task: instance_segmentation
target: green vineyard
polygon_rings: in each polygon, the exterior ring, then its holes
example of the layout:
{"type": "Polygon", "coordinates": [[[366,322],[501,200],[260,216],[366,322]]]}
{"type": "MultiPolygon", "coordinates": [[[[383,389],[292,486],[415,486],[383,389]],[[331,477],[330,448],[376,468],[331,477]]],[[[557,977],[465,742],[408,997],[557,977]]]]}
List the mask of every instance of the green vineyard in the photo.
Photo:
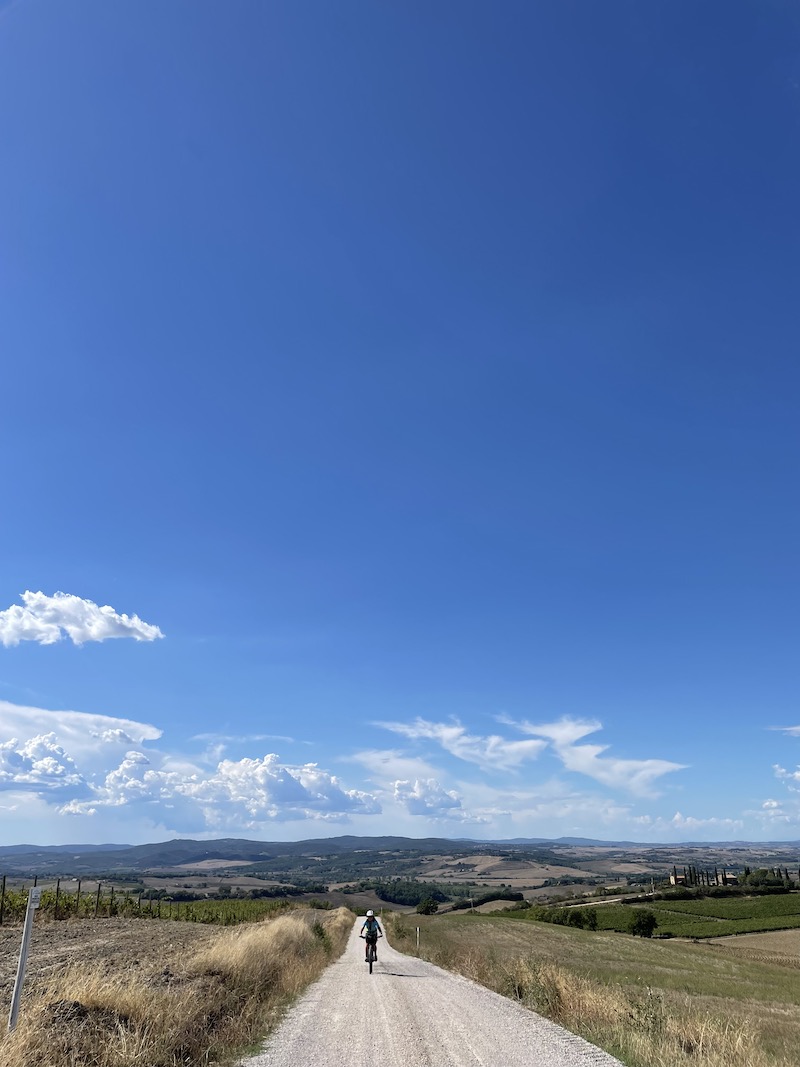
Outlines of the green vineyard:
{"type": "MultiPolygon", "coordinates": [[[[183,902],[160,899],[118,890],[113,887],[104,887],[100,884],[90,892],[61,892],[58,887],[47,887],[42,889],[38,911],[39,916],[52,921],[80,918],[125,916],[227,925],[255,922],[296,906],[292,901],[283,899],[206,899],[183,902]]],[[[4,886],[0,891],[0,925],[21,923],[24,918],[28,901],[28,889],[9,889],[4,886]]]]}

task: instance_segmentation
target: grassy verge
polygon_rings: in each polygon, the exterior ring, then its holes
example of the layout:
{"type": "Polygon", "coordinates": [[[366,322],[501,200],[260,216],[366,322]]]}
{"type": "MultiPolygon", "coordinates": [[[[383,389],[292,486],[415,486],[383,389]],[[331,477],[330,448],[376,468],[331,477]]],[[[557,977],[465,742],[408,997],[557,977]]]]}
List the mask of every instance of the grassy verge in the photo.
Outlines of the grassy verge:
{"type": "Polygon", "coordinates": [[[421,927],[419,956],[462,974],[541,1013],[611,1053],[632,1067],[795,1067],[800,1036],[800,976],[796,969],[736,958],[717,947],[641,939],[609,932],[593,932],[498,917],[466,916],[392,917],[388,920],[390,939],[399,950],[416,954],[414,927],[421,927]]]}
{"type": "Polygon", "coordinates": [[[258,1042],[280,1018],[285,1007],[343,950],[353,923],[352,913],[342,908],[329,913],[294,912],[269,921],[224,930],[191,959],[162,961],[168,964],[139,971],[121,967],[70,967],[36,988],[26,1002],[17,1029],[0,1042],[0,1067],[171,1067],[228,1062],[258,1042]]]}

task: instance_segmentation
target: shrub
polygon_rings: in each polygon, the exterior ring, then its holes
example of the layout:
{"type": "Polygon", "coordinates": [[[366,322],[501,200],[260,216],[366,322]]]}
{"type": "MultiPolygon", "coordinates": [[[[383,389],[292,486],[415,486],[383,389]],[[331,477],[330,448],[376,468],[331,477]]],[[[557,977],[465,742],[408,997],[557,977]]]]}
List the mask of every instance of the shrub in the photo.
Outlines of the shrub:
{"type": "Polygon", "coordinates": [[[416,908],[416,913],[428,915],[436,913],[438,910],[439,905],[437,901],[431,898],[426,898],[419,903],[416,908]]]}
{"type": "Polygon", "coordinates": [[[637,909],[635,913],[631,918],[630,929],[632,935],[647,938],[652,937],[654,931],[658,924],[658,920],[652,911],[641,909],[637,909]]]}

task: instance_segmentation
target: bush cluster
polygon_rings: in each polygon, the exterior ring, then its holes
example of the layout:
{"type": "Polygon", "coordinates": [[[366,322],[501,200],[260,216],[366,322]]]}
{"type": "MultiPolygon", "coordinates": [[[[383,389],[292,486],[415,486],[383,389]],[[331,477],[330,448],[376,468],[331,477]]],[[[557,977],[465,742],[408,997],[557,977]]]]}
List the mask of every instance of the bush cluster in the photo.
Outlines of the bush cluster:
{"type": "Polygon", "coordinates": [[[558,908],[538,906],[529,908],[526,917],[534,920],[553,924],[573,927],[590,930],[596,930],[598,926],[597,908],[587,907],[558,908]]]}
{"type": "Polygon", "coordinates": [[[524,897],[521,892],[513,891],[512,890],[494,890],[476,896],[470,899],[460,900],[453,905],[451,911],[462,910],[499,900],[516,902],[523,901],[524,897]]]}

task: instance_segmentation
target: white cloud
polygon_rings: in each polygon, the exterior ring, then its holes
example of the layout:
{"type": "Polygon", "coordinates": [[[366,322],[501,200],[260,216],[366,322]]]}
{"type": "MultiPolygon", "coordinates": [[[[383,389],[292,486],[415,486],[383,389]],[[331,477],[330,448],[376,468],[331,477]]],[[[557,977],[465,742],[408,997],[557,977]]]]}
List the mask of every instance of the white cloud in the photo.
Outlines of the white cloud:
{"type": "Polygon", "coordinates": [[[13,605],[0,613],[0,642],[7,647],[18,645],[21,641],[34,641],[44,645],[56,644],[66,635],[77,645],[90,641],[97,642],[117,638],[131,638],[137,641],[152,641],[165,636],[157,626],[146,623],[136,615],[119,614],[110,606],[99,606],[93,602],[73,595],[57,592],[52,597],[40,592],[25,591],[21,596],[24,605],[13,605]]]}
{"type": "Polygon", "coordinates": [[[587,776],[610,788],[623,789],[637,795],[652,795],[653,784],[666,773],[684,769],[683,765],[660,759],[633,760],[604,756],[608,745],[576,744],[580,739],[601,729],[601,723],[596,720],[579,720],[566,717],[555,722],[536,724],[515,721],[503,716],[499,721],[535,738],[531,740],[512,740],[499,735],[477,736],[469,734],[464,726],[456,720],[448,723],[432,722],[418,718],[411,723],[383,722],[375,724],[413,740],[429,739],[435,741],[446,751],[457,758],[478,765],[486,772],[518,769],[523,762],[537,757],[548,747],[552,748],[567,770],[587,776]]]}
{"type": "Polygon", "coordinates": [[[105,744],[130,744],[135,743],[134,739],[124,730],[120,728],[102,730],[102,733],[94,733],[91,735],[96,737],[105,744]]]}
{"type": "Polygon", "coordinates": [[[557,748],[570,746],[585,736],[598,731],[603,728],[601,722],[595,719],[573,719],[568,716],[554,722],[539,724],[532,724],[525,720],[518,722],[507,716],[499,716],[498,721],[504,724],[515,728],[522,732],[547,738],[557,748]]]}
{"type": "Polygon", "coordinates": [[[28,740],[40,734],[54,734],[60,744],[76,758],[89,753],[101,754],[104,747],[125,746],[156,740],[162,736],[162,731],[154,726],[128,719],[93,713],[87,713],[68,710],[56,711],[14,704],[0,699],[0,738],[18,737],[28,740]]]}
{"type": "Polygon", "coordinates": [[[729,832],[741,830],[743,826],[743,822],[737,819],[714,817],[699,818],[691,816],[685,816],[677,811],[669,822],[672,827],[681,830],[692,830],[714,828],[729,832]]]}
{"type": "Polygon", "coordinates": [[[779,727],[770,727],[771,730],[785,733],[786,735],[794,737],[800,737],[800,726],[779,727]]]}
{"type": "Polygon", "coordinates": [[[789,783],[789,789],[794,789],[796,784],[800,784],[800,768],[794,771],[790,771],[780,765],[776,764],[772,766],[776,779],[789,783]]]}
{"type": "Polygon", "coordinates": [[[418,718],[411,724],[392,722],[378,722],[377,725],[414,740],[423,739],[433,739],[452,755],[464,761],[476,764],[486,770],[509,770],[517,767],[526,760],[536,758],[546,746],[545,740],[527,741],[508,740],[496,735],[485,737],[470,735],[459,722],[445,723],[431,722],[418,718]]]}
{"type": "Polygon", "coordinates": [[[153,767],[149,758],[140,752],[129,752],[118,768],[107,774],[102,784],[92,788],[92,799],[70,803],[62,811],[73,814],[94,814],[101,808],[141,804],[171,807],[173,820],[180,818],[193,827],[257,829],[271,822],[303,819],[344,822],[351,814],[378,814],[381,808],[373,795],[362,791],[345,789],[337,778],[312,763],[296,766],[282,764],[277,754],[269,754],[260,759],[222,760],[211,774],[204,775],[199,768],[183,765],[178,771],[166,763],[160,768],[153,767]]]}
{"type": "Polygon", "coordinates": [[[410,756],[396,749],[370,749],[359,751],[348,757],[343,758],[342,762],[350,762],[360,764],[368,771],[370,780],[382,782],[393,788],[394,781],[400,779],[425,778],[436,777],[438,772],[429,762],[418,757],[410,756]]]}
{"type": "Polygon", "coordinates": [[[622,788],[639,795],[650,795],[657,779],[668,773],[686,768],[687,766],[660,759],[633,760],[602,756],[609,746],[605,745],[577,745],[575,741],[602,728],[600,721],[565,718],[553,723],[533,724],[525,721],[517,723],[504,719],[507,725],[514,725],[524,733],[547,738],[567,770],[585,775],[611,788],[622,788]]]}
{"type": "Polygon", "coordinates": [[[63,790],[70,787],[81,786],[84,781],[73,760],[57,742],[55,735],[51,733],[34,737],[22,743],[16,738],[0,743],[0,789],[27,788],[43,791],[63,790]]]}
{"type": "Polygon", "coordinates": [[[394,786],[394,794],[397,801],[405,806],[408,812],[413,815],[420,815],[435,819],[448,818],[464,818],[460,797],[455,791],[446,791],[435,778],[421,780],[417,779],[412,783],[408,781],[395,781],[394,786]]]}
{"type": "Polygon", "coordinates": [[[260,759],[224,760],[218,766],[216,774],[196,787],[191,783],[186,787],[189,795],[236,806],[253,818],[307,818],[340,819],[350,814],[374,814],[381,810],[374,796],[366,792],[344,789],[337,778],[313,763],[297,766],[283,765],[276,754],[269,754],[260,759]]]}
{"type": "Polygon", "coordinates": [[[631,807],[601,793],[577,790],[563,779],[553,778],[533,784],[524,778],[506,779],[506,785],[499,785],[485,777],[479,780],[457,780],[451,784],[469,820],[491,825],[493,834],[499,837],[530,836],[557,837],[565,834],[602,835],[611,826],[616,837],[619,823],[628,822],[631,807]]]}
{"type": "Polygon", "coordinates": [[[552,795],[535,791],[514,793],[505,791],[494,794],[494,802],[505,807],[523,836],[555,836],[596,833],[602,828],[618,823],[629,816],[630,808],[604,796],[576,791],[567,791],[561,794],[554,790],[552,795]]]}
{"type": "Polygon", "coordinates": [[[800,824],[800,766],[793,771],[775,763],[772,768],[775,778],[784,784],[788,795],[781,800],[770,797],[762,801],[758,809],[747,811],[743,814],[757,820],[767,832],[779,826],[800,824]]]}
{"type": "Polygon", "coordinates": [[[277,821],[302,820],[346,821],[353,815],[377,814],[382,810],[375,794],[345,787],[339,779],[315,763],[288,764],[274,754],[237,760],[220,759],[211,766],[178,755],[140,748],[161,737],[161,729],[131,720],[71,711],[57,712],[0,702],[0,791],[7,796],[23,792],[58,805],[50,810],[65,814],[87,816],[116,811],[124,818],[126,812],[139,811],[144,821],[179,832],[206,832],[225,828],[236,832],[261,828],[277,821]]]}
{"type": "MultiPolygon", "coordinates": [[[[788,824],[800,824],[800,802],[794,797],[788,797],[782,801],[771,798],[764,800],[758,809],[745,811],[743,814],[761,824],[762,828],[768,832],[773,832],[777,826],[782,828],[788,824]]],[[[795,788],[790,787],[792,792],[797,792],[795,788]]]]}

